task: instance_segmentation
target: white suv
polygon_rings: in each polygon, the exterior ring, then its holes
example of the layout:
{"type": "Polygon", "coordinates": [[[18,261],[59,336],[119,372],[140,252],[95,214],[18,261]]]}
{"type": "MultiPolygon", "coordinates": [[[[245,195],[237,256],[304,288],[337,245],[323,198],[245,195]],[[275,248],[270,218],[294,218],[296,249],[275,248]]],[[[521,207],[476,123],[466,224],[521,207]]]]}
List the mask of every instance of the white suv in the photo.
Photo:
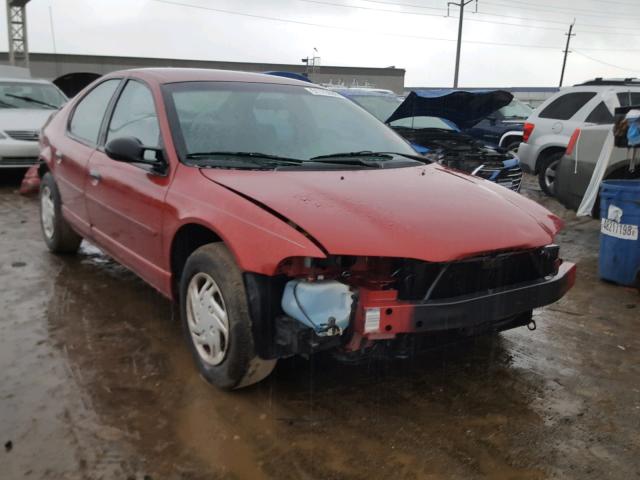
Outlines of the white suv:
{"type": "Polygon", "coordinates": [[[523,142],[519,145],[518,154],[523,168],[527,171],[537,174],[540,186],[545,193],[553,195],[555,175],[557,166],[564,153],[570,138],[575,129],[587,125],[613,123],[613,108],[637,103],[640,96],[640,80],[631,78],[623,79],[607,79],[597,78],[582,84],[563,89],[548,99],[531,114],[524,126],[523,142]],[[604,99],[611,99],[606,104],[604,99]]]}

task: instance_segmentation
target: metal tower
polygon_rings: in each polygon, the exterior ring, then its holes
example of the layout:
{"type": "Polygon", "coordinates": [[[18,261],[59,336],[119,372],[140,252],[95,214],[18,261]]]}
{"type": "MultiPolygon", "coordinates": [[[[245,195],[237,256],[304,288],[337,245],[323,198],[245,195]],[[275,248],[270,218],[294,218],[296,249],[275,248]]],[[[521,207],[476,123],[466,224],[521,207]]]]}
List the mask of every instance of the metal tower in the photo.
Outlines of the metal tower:
{"type": "Polygon", "coordinates": [[[11,65],[29,68],[29,55],[27,38],[26,15],[26,4],[31,0],[7,0],[7,23],[9,54],[9,61],[11,65]]]}

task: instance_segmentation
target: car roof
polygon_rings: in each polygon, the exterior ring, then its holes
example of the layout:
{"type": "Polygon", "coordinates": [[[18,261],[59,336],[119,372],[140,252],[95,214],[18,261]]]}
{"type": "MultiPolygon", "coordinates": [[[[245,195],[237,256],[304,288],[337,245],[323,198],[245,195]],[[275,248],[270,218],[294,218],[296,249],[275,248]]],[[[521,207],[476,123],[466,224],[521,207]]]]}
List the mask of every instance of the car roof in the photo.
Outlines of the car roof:
{"type": "MultiPolygon", "coordinates": [[[[301,86],[309,87],[309,83],[285,77],[259,73],[224,70],[189,68],[143,68],[139,69],[122,70],[110,73],[107,77],[130,76],[134,76],[161,84],[185,82],[212,81],[277,84],[301,86]]],[[[315,85],[314,88],[324,88],[315,85]]]]}

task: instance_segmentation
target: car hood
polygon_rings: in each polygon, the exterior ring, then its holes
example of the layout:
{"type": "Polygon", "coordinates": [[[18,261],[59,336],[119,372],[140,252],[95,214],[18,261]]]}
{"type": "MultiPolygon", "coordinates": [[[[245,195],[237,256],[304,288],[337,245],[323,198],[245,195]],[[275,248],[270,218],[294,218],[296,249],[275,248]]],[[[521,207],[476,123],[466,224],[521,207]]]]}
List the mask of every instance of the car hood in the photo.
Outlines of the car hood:
{"type": "Polygon", "coordinates": [[[509,104],[513,98],[512,94],[503,90],[482,90],[470,91],[447,89],[438,89],[434,90],[413,90],[404,101],[386,121],[388,123],[399,119],[420,116],[431,116],[443,118],[452,121],[461,129],[470,128],[483,118],[497,110],[509,104]]]}
{"type": "Polygon", "coordinates": [[[52,113],[57,111],[50,109],[14,109],[2,108],[0,111],[0,131],[11,130],[40,130],[52,113]]]}
{"type": "Polygon", "coordinates": [[[534,248],[550,244],[562,224],[561,220],[539,205],[501,186],[434,164],[425,166],[389,169],[344,171],[256,171],[201,169],[204,176],[294,224],[319,243],[329,254],[411,258],[432,262],[450,261],[493,251],[534,248]]]}

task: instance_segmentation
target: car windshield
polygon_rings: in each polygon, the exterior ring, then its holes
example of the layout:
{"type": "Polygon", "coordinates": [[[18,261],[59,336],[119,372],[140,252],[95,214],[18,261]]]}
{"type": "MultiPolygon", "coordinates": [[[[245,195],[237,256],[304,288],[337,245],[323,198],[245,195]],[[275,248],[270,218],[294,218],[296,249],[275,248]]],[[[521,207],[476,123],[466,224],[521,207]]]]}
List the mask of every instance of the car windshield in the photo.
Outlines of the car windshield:
{"type": "Polygon", "coordinates": [[[416,129],[428,129],[426,128],[449,130],[458,130],[454,123],[438,117],[428,116],[416,116],[414,117],[409,117],[396,120],[389,124],[393,127],[402,127],[416,129]]]}
{"type": "Polygon", "coordinates": [[[209,160],[207,153],[235,152],[252,153],[252,161],[259,161],[259,155],[263,155],[307,161],[315,157],[353,152],[393,152],[403,155],[416,155],[408,143],[386,126],[341,95],[323,88],[263,83],[217,82],[186,82],[165,85],[165,91],[177,144],[183,158],[209,160]]]}
{"type": "Polygon", "coordinates": [[[12,81],[10,82],[4,81],[0,83],[0,108],[40,109],[56,109],[62,106],[67,99],[53,84],[12,81]]]}
{"type": "Polygon", "coordinates": [[[382,121],[385,122],[403,101],[394,95],[355,95],[348,97],[377,118],[382,121]]]}
{"type": "Polygon", "coordinates": [[[513,118],[524,119],[528,118],[533,111],[533,109],[526,104],[514,98],[509,104],[499,109],[499,112],[506,118],[513,118]]]}

